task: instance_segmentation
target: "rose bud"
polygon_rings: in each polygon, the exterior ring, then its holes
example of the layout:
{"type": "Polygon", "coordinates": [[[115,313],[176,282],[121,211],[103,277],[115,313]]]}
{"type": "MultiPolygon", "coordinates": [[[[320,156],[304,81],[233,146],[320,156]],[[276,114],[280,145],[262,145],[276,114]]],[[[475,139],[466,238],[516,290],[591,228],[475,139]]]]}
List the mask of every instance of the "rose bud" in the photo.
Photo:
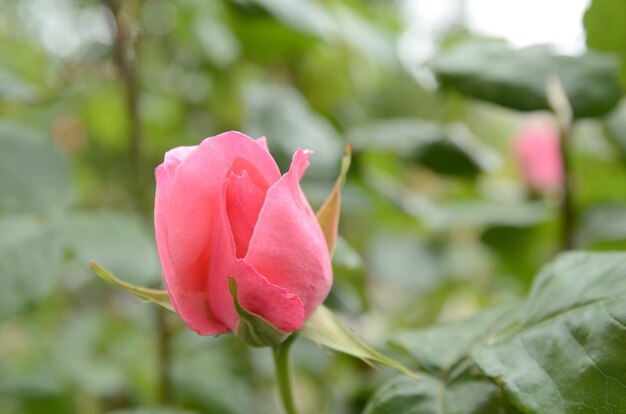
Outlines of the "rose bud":
{"type": "Polygon", "coordinates": [[[307,318],[326,298],[332,283],[332,269],[327,245],[315,215],[298,184],[309,164],[308,159],[312,151],[298,149],[294,155],[289,171],[281,176],[278,166],[270,154],[264,138],[256,140],[238,132],[228,132],[203,140],[198,146],[174,148],[166,153],[164,161],[156,170],[155,220],[156,240],[166,286],[175,310],[189,327],[200,335],[215,335],[228,332],[237,332],[242,312],[255,315],[286,335],[301,328],[307,318]]]}
{"type": "Polygon", "coordinates": [[[534,124],[523,128],[516,138],[514,144],[514,155],[521,170],[524,180],[529,187],[534,190],[541,193],[552,193],[560,190],[563,182],[563,168],[558,133],[554,128],[544,124],[534,124]]]}

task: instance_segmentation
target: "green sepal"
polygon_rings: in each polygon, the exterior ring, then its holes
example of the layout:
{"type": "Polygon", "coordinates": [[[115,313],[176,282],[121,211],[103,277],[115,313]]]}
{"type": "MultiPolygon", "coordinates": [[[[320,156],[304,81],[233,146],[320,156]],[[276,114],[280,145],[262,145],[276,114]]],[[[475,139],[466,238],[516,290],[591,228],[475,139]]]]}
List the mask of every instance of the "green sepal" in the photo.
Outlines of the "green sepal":
{"type": "Polygon", "coordinates": [[[334,185],[331,193],[324,203],[317,212],[316,216],[321,228],[328,247],[329,253],[332,255],[335,246],[337,235],[339,218],[341,207],[341,190],[351,163],[352,151],[352,144],[347,144],[341,162],[339,175],[334,185]]]}
{"type": "Polygon", "coordinates": [[[399,362],[387,357],[366,344],[341,322],[337,316],[329,309],[322,305],[307,319],[299,334],[319,344],[340,352],[356,357],[371,365],[372,362],[378,362],[389,366],[412,378],[417,378],[416,374],[412,372],[399,362]]]}
{"type": "Polygon", "coordinates": [[[249,346],[258,347],[276,346],[284,342],[291,334],[282,331],[260,316],[248,311],[242,307],[239,303],[237,295],[237,286],[236,281],[232,278],[228,279],[229,289],[232,296],[235,309],[239,317],[239,321],[235,333],[239,337],[249,346]]]}
{"type": "Polygon", "coordinates": [[[97,264],[96,262],[91,262],[90,267],[98,276],[107,281],[123,288],[135,295],[150,302],[154,303],[170,311],[175,313],[175,310],[166,290],[162,290],[139,287],[124,281],[114,276],[111,272],[97,264]]]}

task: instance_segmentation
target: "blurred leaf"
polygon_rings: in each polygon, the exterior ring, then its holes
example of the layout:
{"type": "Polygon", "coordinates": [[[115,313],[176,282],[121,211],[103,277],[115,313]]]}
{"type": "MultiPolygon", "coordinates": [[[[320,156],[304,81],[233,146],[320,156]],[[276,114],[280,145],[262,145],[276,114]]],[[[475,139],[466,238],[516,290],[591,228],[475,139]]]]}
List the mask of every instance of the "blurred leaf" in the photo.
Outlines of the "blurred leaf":
{"type": "Polygon", "coordinates": [[[150,289],[141,287],[130,284],[121,280],[93,261],[90,266],[94,272],[103,279],[119,286],[125,289],[131,293],[141,298],[158,305],[170,311],[175,313],[174,308],[169,298],[168,292],[164,290],[150,289]]]}
{"type": "Polygon", "coordinates": [[[439,230],[448,230],[465,226],[473,227],[506,226],[523,228],[531,227],[544,222],[549,218],[549,211],[543,203],[527,203],[523,204],[515,203],[497,203],[477,200],[475,201],[464,201],[442,204],[424,206],[419,214],[431,228],[439,230]]]}
{"type": "Polygon", "coordinates": [[[515,316],[519,310],[518,305],[508,305],[487,311],[465,321],[456,322],[424,329],[402,332],[394,336],[390,342],[409,353],[420,367],[428,373],[414,382],[402,377],[396,377],[380,388],[371,399],[363,414],[403,413],[438,414],[452,413],[459,414],[518,413],[502,396],[499,387],[479,372],[469,355],[473,346],[486,340],[495,333],[515,322],[515,316]]]}
{"type": "Polygon", "coordinates": [[[35,88],[29,83],[11,73],[0,70],[0,101],[7,100],[15,100],[22,103],[26,103],[33,100],[35,93],[35,88]]]}
{"type": "Polygon", "coordinates": [[[432,245],[416,236],[414,232],[393,232],[386,230],[375,234],[367,248],[365,256],[370,282],[374,284],[370,294],[379,308],[399,309],[424,297],[440,286],[446,280],[442,277],[440,262],[432,245]]]}
{"type": "Polygon", "coordinates": [[[19,125],[6,122],[0,122],[0,186],[0,211],[39,212],[67,206],[73,199],[69,163],[56,151],[51,142],[33,130],[19,125]]]}
{"type": "Polygon", "coordinates": [[[337,26],[338,30],[347,43],[373,62],[386,67],[392,68],[398,64],[398,59],[395,47],[395,40],[392,33],[386,33],[383,28],[376,25],[360,16],[355,10],[340,3],[335,3],[333,9],[333,13],[337,21],[337,26]]]}
{"type": "Polygon", "coordinates": [[[322,38],[327,39],[334,35],[337,29],[336,24],[323,3],[317,0],[252,0],[256,3],[262,6],[274,16],[286,24],[299,31],[322,38]]]}
{"type": "Polygon", "coordinates": [[[299,332],[303,336],[319,344],[340,352],[359,358],[367,362],[378,362],[387,365],[400,371],[411,378],[416,378],[415,374],[398,362],[381,354],[370,347],[362,341],[353,333],[334,315],[332,311],[322,305],[310,316],[303,327],[299,332]]]}
{"type": "Polygon", "coordinates": [[[342,153],[342,146],[337,133],[331,124],[324,118],[314,112],[310,107],[303,96],[296,90],[286,86],[267,85],[248,87],[244,92],[244,99],[246,110],[246,114],[244,122],[244,131],[251,136],[267,136],[269,146],[272,151],[282,163],[288,165],[296,148],[300,147],[314,150],[308,175],[328,176],[334,169],[342,153]]]}
{"type": "Polygon", "coordinates": [[[593,49],[610,52],[617,54],[622,59],[621,77],[622,83],[626,84],[626,26],[623,24],[626,19],[626,3],[620,0],[592,0],[584,16],[583,22],[586,33],[586,40],[587,46],[593,49]]]}
{"type": "Polygon", "coordinates": [[[52,291],[58,278],[58,267],[62,258],[63,247],[54,233],[46,219],[30,216],[20,215],[0,217],[0,277],[3,286],[0,292],[0,321],[12,316],[26,305],[37,301],[52,291]]]}
{"type": "Polygon", "coordinates": [[[148,408],[138,408],[125,410],[111,411],[106,414],[198,414],[198,411],[192,411],[183,409],[173,408],[165,408],[161,407],[159,408],[153,407],[148,408]]]}
{"type": "Polygon", "coordinates": [[[409,158],[441,174],[455,176],[475,176],[481,172],[491,170],[498,166],[500,160],[498,155],[472,135],[468,130],[459,125],[444,125],[413,118],[398,118],[387,120],[371,122],[350,131],[348,135],[354,143],[356,151],[360,149],[382,151],[391,151],[403,158],[409,158]]]}
{"type": "Polygon", "coordinates": [[[527,302],[520,327],[500,335],[473,350],[473,357],[484,372],[502,384],[513,401],[525,412],[553,414],[568,413],[588,413],[590,407],[597,412],[621,412],[626,410],[624,392],[626,381],[626,361],[623,357],[623,347],[626,340],[626,253],[592,253],[574,252],[563,254],[542,270],[535,282],[527,302]]]}
{"type": "Polygon", "coordinates": [[[605,121],[605,130],[609,138],[621,154],[623,160],[626,160],[626,103],[622,103],[605,121]]]}
{"type": "Polygon", "coordinates": [[[332,256],[335,246],[335,241],[337,237],[340,212],[341,208],[341,189],[345,181],[346,176],[350,166],[352,154],[352,147],[349,143],[345,149],[344,155],[341,162],[339,175],[334,185],[331,193],[319,210],[316,215],[323,232],[329,252],[332,256]]]}
{"type": "Polygon", "coordinates": [[[78,262],[85,266],[90,262],[94,261],[105,264],[115,274],[124,274],[127,281],[135,284],[152,286],[161,282],[161,275],[159,262],[153,237],[149,234],[137,215],[126,213],[102,211],[98,212],[77,212],[67,216],[61,223],[66,242],[78,262]]]}
{"type": "Polygon", "coordinates": [[[550,48],[543,46],[536,46],[523,49],[513,49],[500,42],[490,41],[467,41],[437,56],[429,63],[442,86],[456,89],[463,94],[514,109],[523,111],[546,110],[550,109],[546,95],[546,81],[549,76],[555,75],[561,80],[572,106],[575,118],[600,117],[612,110],[623,94],[617,81],[618,62],[612,56],[598,53],[590,52],[578,57],[556,55],[550,48]]]}
{"type": "Polygon", "coordinates": [[[626,241],[626,205],[620,204],[608,204],[606,205],[601,205],[589,208],[584,212],[579,226],[578,245],[585,246],[591,246],[600,243],[621,242],[626,241]]]}

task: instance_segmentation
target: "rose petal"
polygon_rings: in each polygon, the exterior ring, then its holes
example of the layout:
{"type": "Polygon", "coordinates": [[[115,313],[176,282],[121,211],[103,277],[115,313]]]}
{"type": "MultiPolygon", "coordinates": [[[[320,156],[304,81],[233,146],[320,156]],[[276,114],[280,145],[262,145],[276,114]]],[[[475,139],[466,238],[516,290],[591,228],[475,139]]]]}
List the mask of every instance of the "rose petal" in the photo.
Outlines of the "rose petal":
{"type": "MultiPolygon", "coordinates": [[[[216,267],[216,262],[224,260],[234,262],[234,249],[231,257],[221,257],[216,254],[223,239],[223,229],[214,227],[218,220],[221,191],[226,175],[231,171],[246,171],[252,181],[261,186],[268,186],[280,179],[280,172],[271,156],[251,138],[236,132],[229,132],[204,140],[195,150],[175,150],[157,170],[157,192],[155,212],[155,223],[159,253],[168,290],[178,313],[190,328],[203,335],[213,335],[228,331],[227,322],[223,317],[224,311],[209,301],[210,289],[214,285],[211,269],[216,267]]],[[[224,211],[221,218],[227,219],[224,211]]],[[[224,289],[228,288],[224,279],[224,289]]]]}
{"type": "Polygon", "coordinates": [[[212,239],[218,241],[211,249],[211,253],[214,259],[209,263],[208,272],[210,276],[208,288],[211,306],[217,317],[227,325],[230,330],[235,330],[238,322],[238,317],[228,287],[227,278],[233,278],[237,281],[238,291],[238,299],[242,307],[264,318],[278,328],[286,332],[290,332],[301,327],[304,321],[304,306],[298,296],[281,287],[272,284],[252,266],[241,260],[235,258],[235,242],[226,211],[227,199],[227,193],[232,180],[232,176],[224,180],[216,207],[216,219],[211,228],[213,235],[212,239]]]}
{"type": "Polygon", "coordinates": [[[299,297],[305,306],[305,316],[309,315],[323,302],[329,291],[332,281],[332,273],[330,260],[323,234],[314,214],[299,185],[299,181],[308,166],[308,158],[312,152],[298,149],[293,158],[290,170],[268,190],[255,228],[244,261],[251,265],[271,283],[286,289],[299,297]]]}
{"type": "Polygon", "coordinates": [[[256,139],[256,142],[262,146],[265,150],[269,152],[269,149],[267,139],[265,136],[263,136],[256,139]]]}
{"type": "Polygon", "coordinates": [[[264,188],[257,186],[251,179],[246,169],[241,174],[231,173],[226,191],[226,209],[232,234],[233,234],[236,247],[236,257],[241,258],[245,256],[252,233],[265,198],[265,194],[267,187],[264,188]]]}

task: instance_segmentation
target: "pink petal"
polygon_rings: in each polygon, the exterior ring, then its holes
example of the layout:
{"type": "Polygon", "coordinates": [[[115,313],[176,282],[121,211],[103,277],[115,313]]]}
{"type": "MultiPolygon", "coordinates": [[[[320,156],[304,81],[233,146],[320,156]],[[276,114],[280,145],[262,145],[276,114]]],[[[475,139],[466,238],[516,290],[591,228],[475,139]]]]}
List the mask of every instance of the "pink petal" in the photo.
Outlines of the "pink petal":
{"type": "Polygon", "coordinates": [[[238,299],[242,307],[251,312],[262,317],[284,332],[292,332],[301,328],[304,323],[305,317],[305,310],[304,305],[298,296],[292,294],[289,290],[275,285],[271,283],[251,266],[240,260],[240,264],[239,273],[234,275],[238,286],[238,299]]]}
{"type": "Polygon", "coordinates": [[[230,179],[225,179],[221,191],[216,207],[218,211],[212,229],[214,240],[220,240],[211,248],[213,259],[209,265],[208,272],[210,276],[208,287],[211,305],[219,319],[225,323],[233,332],[236,328],[238,319],[228,287],[227,279],[232,277],[237,281],[239,303],[247,310],[261,316],[280,329],[286,332],[291,332],[301,327],[304,321],[304,307],[301,301],[297,296],[286,289],[272,284],[252,266],[239,259],[235,259],[235,242],[230,228],[229,217],[225,214],[227,202],[227,194],[232,178],[232,174],[230,179]]]}
{"type": "Polygon", "coordinates": [[[260,144],[265,150],[269,152],[269,149],[267,139],[265,136],[263,136],[256,139],[256,142],[260,144]]]}
{"type": "Polygon", "coordinates": [[[244,257],[248,249],[249,242],[260,211],[264,201],[267,187],[260,187],[254,184],[246,170],[244,170],[241,175],[231,172],[226,192],[226,209],[232,234],[233,234],[236,247],[236,256],[240,258],[244,257]]]}
{"type": "Polygon", "coordinates": [[[223,219],[227,221],[226,212],[219,210],[224,182],[231,169],[238,171],[246,170],[252,182],[260,186],[270,186],[280,178],[280,173],[272,157],[251,138],[236,132],[228,132],[205,140],[194,150],[174,150],[157,170],[157,189],[155,213],[157,244],[167,287],[177,312],[190,328],[203,335],[213,335],[228,331],[233,326],[223,317],[231,315],[230,309],[223,310],[220,303],[215,304],[209,299],[213,296],[211,290],[224,276],[214,277],[213,269],[224,268],[226,264],[235,262],[234,245],[225,247],[225,257],[217,254],[224,243],[224,232],[223,219]]]}
{"type": "Polygon", "coordinates": [[[307,317],[321,304],[328,294],[332,281],[332,273],[330,260],[323,234],[315,216],[299,185],[299,181],[308,166],[308,158],[312,152],[298,149],[293,158],[290,170],[267,191],[265,202],[262,208],[248,248],[244,261],[251,265],[271,283],[286,289],[300,298],[304,305],[307,317]]]}
{"type": "Polygon", "coordinates": [[[539,191],[552,191],[557,190],[561,187],[563,180],[563,167],[558,135],[556,129],[547,125],[539,124],[538,125],[527,127],[519,134],[515,142],[514,150],[524,178],[528,185],[532,188],[539,191]]]}

